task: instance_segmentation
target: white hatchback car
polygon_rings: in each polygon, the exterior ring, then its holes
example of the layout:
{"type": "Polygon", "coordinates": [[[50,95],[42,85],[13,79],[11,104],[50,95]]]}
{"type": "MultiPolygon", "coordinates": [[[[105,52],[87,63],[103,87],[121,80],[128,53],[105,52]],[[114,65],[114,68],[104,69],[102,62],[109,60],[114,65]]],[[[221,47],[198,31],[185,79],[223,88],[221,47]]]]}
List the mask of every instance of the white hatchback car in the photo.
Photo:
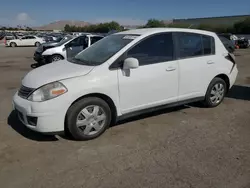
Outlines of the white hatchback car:
{"type": "Polygon", "coordinates": [[[167,28],[153,28],[146,29],[131,30],[113,34],[102,39],[80,53],[69,61],[64,60],[43,66],[28,73],[22,81],[22,86],[14,96],[13,105],[20,119],[28,128],[41,133],[54,133],[64,131],[71,134],[75,139],[86,140],[98,137],[107,129],[109,125],[123,118],[137,115],[144,112],[166,107],[181,105],[192,102],[201,101],[208,107],[215,107],[221,103],[225,95],[235,82],[238,72],[234,56],[227,51],[221,41],[215,33],[199,30],[167,28]]]}

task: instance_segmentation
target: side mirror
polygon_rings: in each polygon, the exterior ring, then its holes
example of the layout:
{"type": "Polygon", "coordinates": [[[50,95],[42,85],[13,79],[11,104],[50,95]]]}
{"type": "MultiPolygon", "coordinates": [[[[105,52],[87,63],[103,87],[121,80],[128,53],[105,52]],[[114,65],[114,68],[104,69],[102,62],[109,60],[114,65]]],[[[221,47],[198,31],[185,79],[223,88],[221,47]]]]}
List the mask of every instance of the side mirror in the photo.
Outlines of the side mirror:
{"type": "Polygon", "coordinates": [[[130,69],[135,69],[139,67],[139,63],[138,59],[134,58],[126,58],[124,61],[123,65],[123,69],[127,70],[130,69]]]}

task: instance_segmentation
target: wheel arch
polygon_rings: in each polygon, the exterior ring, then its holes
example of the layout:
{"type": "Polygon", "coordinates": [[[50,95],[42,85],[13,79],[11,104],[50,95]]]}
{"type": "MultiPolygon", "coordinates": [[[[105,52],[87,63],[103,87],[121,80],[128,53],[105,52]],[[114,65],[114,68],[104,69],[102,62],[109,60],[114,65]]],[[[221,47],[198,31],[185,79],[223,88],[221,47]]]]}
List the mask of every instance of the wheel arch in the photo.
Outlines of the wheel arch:
{"type": "Polygon", "coordinates": [[[16,47],[17,45],[18,44],[14,41],[13,41],[9,43],[11,47],[12,45],[11,44],[15,44],[16,47]]]}
{"type": "Polygon", "coordinates": [[[51,57],[56,56],[56,55],[62,57],[62,59],[65,59],[64,56],[58,53],[55,53],[51,55],[51,57]]]}
{"type": "MultiPolygon", "coordinates": [[[[87,94],[82,96],[78,98],[74,101],[72,102],[67,111],[65,117],[65,123],[66,122],[67,114],[70,107],[79,101],[85,98],[90,97],[97,97],[103,100],[109,105],[111,112],[112,116],[111,121],[111,125],[112,125],[116,122],[117,116],[117,108],[113,100],[107,95],[100,93],[90,93],[92,94],[87,94]]],[[[66,126],[66,123],[63,124],[65,125],[63,126],[66,126]]],[[[63,127],[65,128],[67,127],[65,127],[63,127]]]]}
{"type": "Polygon", "coordinates": [[[220,74],[214,77],[216,78],[220,78],[224,80],[227,86],[226,90],[227,89],[226,93],[227,91],[228,93],[230,86],[230,81],[229,77],[225,74],[220,74]]]}

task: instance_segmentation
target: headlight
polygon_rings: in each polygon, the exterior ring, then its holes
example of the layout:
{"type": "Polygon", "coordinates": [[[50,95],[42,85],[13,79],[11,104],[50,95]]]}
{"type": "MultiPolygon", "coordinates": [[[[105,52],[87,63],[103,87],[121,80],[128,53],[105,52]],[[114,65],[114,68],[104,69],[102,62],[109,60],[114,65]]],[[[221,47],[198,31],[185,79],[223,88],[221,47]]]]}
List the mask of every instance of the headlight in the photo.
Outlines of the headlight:
{"type": "Polygon", "coordinates": [[[45,85],[35,90],[28,98],[28,100],[35,102],[40,102],[52,99],[61,95],[67,92],[67,89],[62,83],[58,82],[54,82],[45,85]]]}

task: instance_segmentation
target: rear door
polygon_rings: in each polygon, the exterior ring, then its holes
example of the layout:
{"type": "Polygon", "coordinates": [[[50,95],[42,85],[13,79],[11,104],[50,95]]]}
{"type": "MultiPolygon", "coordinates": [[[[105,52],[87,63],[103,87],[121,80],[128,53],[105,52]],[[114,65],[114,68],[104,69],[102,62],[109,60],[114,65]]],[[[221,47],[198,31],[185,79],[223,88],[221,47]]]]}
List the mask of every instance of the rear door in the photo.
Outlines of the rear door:
{"type": "Polygon", "coordinates": [[[28,40],[27,38],[26,43],[27,41],[26,45],[29,46],[34,46],[36,41],[36,38],[33,36],[28,36],[28,40]]]}
{"type": "Polygon", "coordinates": [[[208,86],[214,76],[216,61],[214,42],[214,38],[210,36],[192,33],[178,32],[174,34],[177,47],[177,56],[179,63],[179,74],[180,72],[179,81],[179,101],[200,97],[204,96],[206,92],[208,86]]]}

